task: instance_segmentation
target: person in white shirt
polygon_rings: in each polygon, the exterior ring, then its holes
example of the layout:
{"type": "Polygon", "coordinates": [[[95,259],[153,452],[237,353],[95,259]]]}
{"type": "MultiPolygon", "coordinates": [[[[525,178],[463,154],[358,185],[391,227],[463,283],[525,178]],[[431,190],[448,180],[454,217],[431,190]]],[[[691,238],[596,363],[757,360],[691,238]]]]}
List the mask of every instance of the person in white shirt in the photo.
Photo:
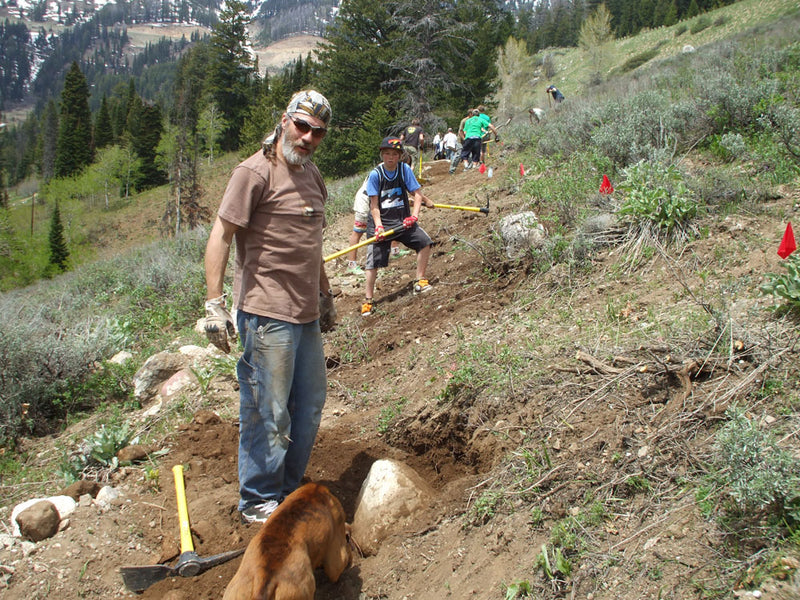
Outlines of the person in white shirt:
{"type": "Polygon", "coordinates": [[[456,153],[458,148],[458,136],[454,133],[452,128],[448,128],[447,132],[443,138],[443,143],[446,159],[451,160],[456,153]]]}

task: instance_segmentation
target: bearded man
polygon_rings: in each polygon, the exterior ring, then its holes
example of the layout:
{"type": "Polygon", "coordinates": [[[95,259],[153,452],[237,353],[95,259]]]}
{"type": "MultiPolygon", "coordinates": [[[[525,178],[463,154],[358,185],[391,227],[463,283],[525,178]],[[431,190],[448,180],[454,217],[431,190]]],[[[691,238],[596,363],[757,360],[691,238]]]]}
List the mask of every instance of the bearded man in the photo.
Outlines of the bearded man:
{"type": "Polygon", "coordinates": [[[332,111],[326,98],[312,89],[295,93],[274,131],[264,140],[262,149],[238,165],[232,172],[206,246],[205,261],[207,292],[205,330],[210,341],[227,353],[239,334],[243,351],[236,368],[240,387],[240,433],[238,459],[240,497],[238,508],[243,523],[264,522],[286,496],[300,486],[318,430],[326,394],[326,375],[320,321],[330,326],[336,317],[322,256],[322,239],[327,189],[312,156],[326,134],[332,111]],[[235,325],[227,306],[223,285],[231,244],[236,243],[232,307],[236,313],[235,325]]]}

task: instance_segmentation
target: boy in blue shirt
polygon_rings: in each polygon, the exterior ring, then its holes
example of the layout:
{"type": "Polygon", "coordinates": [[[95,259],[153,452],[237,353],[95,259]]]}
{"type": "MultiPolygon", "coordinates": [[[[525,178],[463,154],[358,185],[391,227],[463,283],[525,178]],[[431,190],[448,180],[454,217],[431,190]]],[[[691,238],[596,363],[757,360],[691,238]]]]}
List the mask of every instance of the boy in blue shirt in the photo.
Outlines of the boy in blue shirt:
{"type": "Polygon", "coordinates": [[[422,204],[432,207],[433,203],[420,192],[421,187],[409,166],[401,161],[404,146],[399,138],[390,136],[383,139],[380,146],[381,164],[371,171],[367,183],[367,194],[370,200],[370,212],[367,225],[367,237],[377,236],[377,241],[367,247],[365,300],[361,309],[362,317],[371,315],[374,308],[374,289],[377,278],[377,269],[388,266],[391,240],[396,240],[417,253],[416,278],[414,285],[414,294],[427,292],[432,288],[425,275],[432,248],[432,240],[417,223],[422,204]],[[390,240],[383,237],[383,232],[392,229],[396,232],[390,240]],[[409,196],[413,197],[413,207],[409,203],[409,196]]]}

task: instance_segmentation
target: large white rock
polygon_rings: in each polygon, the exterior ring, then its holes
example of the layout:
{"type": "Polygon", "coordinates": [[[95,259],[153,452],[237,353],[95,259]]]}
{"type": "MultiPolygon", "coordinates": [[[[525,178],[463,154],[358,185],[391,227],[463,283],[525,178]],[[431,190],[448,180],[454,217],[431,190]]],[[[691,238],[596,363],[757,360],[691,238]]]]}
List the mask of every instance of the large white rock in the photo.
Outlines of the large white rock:
{"type": "Polygon", "coordinates": [[[352,535],[365,555],[372,555],[376,553],[382,541],[392,534],[402,530],[414,521],[415,515],[429,506],[435,495],[431,487],[409,466],[392,460],[377,460],[372,466],[363,484],[356,502],[356,509],[352,526],[352,535]]]}
{"type": "Polygon", "coordinates": [[[20,537],[19,525],[16,519],[19,513],[39,502],[43,500],[51,502],[55,506],[60,518],[64,519],[74,512],[77,504],[75,500],[69,496],[63,495],[41,498],[34,498],[23,502],[15,506],[11,515],[11,526],[12,534],[16,537],[20,537]]]}
{"type": "Polygon", "coordinates": [[[121,497],[121,492],[116,488],[107,485],[101,488],[94,500],[96,505],[103,509],[107,509],[121,497]]]}
{"type": "Polygon", "coordinates": [[[500,234],[503,241],[507,256],[512,259],[521,258],[529,249],[541,247],[546,239],[544,227],[539,222],[534,212],[529,211],[506,216],[499,222],[500,234]]]}
{"type": "Polygon", "coordinates": [[[191,357],[181,353],[171,353],[167,351],[162,351],[148,358],[144,364],[134,376],[133,380],[134,388],[134,395],[141,400],[148,400],[156,395],[161,385],[180,370],[191,366],[191,357]]]}

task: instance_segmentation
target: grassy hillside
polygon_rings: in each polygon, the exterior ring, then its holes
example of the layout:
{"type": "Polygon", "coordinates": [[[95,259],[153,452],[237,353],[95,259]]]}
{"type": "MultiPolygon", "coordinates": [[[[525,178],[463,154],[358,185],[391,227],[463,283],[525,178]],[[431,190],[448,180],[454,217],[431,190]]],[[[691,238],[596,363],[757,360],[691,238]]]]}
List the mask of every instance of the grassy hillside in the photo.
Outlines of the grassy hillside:
{"type": "MultiPolygon", "coordinates": [[[[687,45],[699,50],[704,46],[721,40],[748,46],[771,46],[796,36],[795,25],[799,7],[793,0],[742,0],[736,3],[679,23],[673,26],[644,31],[634,36],[612,41],[604,53],[606,61],[604,75],[607,80],[608,94],[614,96],[614,78],[630,70],[625,63],[647,65],[681,54],[687,45]]],[[[602,92],[591,84],[591,66],[584,51],[578,48],[552,48],[538,54],[539,61],[553,60],[555,74],[547,77],[540,68],[534,71],[532,79],[528,82],[530,95],[519,103],[520,107],[538,106],[547,108],[547,97],[544,90],[552,82],[569,98],[581,98],[602,92]]],[[[525,112],[518,112],[519,118],[528,118],[525,112]]]]}

